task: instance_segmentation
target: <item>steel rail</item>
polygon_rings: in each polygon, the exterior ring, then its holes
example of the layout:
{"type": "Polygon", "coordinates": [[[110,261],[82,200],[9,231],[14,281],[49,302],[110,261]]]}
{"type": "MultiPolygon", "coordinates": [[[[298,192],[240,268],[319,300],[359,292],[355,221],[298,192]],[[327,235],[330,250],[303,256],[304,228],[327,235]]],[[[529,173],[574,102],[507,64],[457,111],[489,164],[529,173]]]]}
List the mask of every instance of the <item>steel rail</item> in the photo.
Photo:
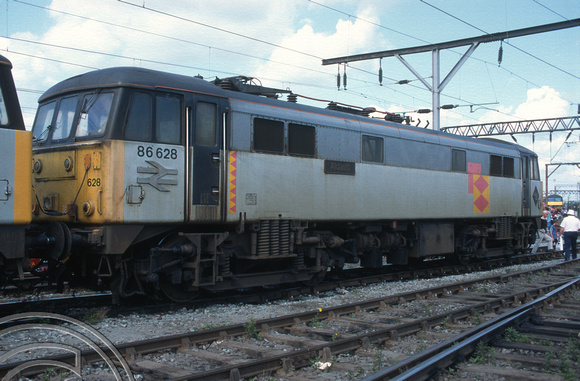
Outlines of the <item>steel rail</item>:
{"type": "MultiPolygon", "coordinates": [[[[260,368],[260,373],[271,367],[278,369],[292,365],[298,367],[305,366],[320,353],[336,354],[351,351],[367,343],[379,344],[384,341],[415,333],[423,329],[440,324],[447,319],[454,321],[464,319],[477,313],[498,309],[511,303],[529,299],[562,284],[561,282],[556,285],[545,286],[535,292],[518,293],[490,301],[483,302],[461,309],[434,316],[421,320],[366,334],[363,338],[357,337],[344,339],[292,353],[284,359],[276,358],[259,360],[259,361],[198,375],[190,375],[184,379],[218,379],[228,372],[238,372],[244,377],[250,377],[259,373],[251,373],[260,368]]],[[[374,310],[384,308],[388,305],[394,305],[415,300],[437,298],[459,293],[477,284],[485,281],[503,283],[526,274],[548,272],[560,267],[567,267],[575,262],[574,261],[541,267],[530,271],[523,271],[484,278],[480,278],[464,282],[402,293],[366,301],[333,307],[318,311],[307,312],[257,321],[256,325],[265,332],[271,329],[303,324],[315,320],[323,320],[364,310],[374,310]]],[[[187,348],[197,343],[205,343],[246,334],[244,323],[231,326],[128,343],[115,346],[129,362],[139,355],[166,349],[187,348]]],[[[86,350],[81,353],[84,361],[88,363],[102,360],[95,351],[86,350]]],[[[0,364],[0,377],[1,377],[20,363],[0,364]]],[[[49,359],[69,362],[74,360],[70,355],[59,355],[45,358],[49,359]]]]}
{"type": "Polygon", "coordinates": [[[428,380],[433,374],[454,364],[461,358],[465,358],[474,352],[479,342],[487,343],[504,332],[507,328],[517,325],[524,321],[529,320],[535,310],[542,307],[559,294],[578,285],[580,281],[580,276],[543,296],[495,318],[412,357],[363,379],[362,381],[393,380],[401,381],[406,380],[428,380]],[[408,370],[401,374],[404,369],[408,370]]]}
{"type": "MultiPolygon", "coordinates": [[[[372,344],[379,345],[388,340],[397,340],[401,337],[408,336],[437,325],[441,324],[447,319],[455,321],[467,318],[481,312],[486,312],[508,306],[510,300],[516,303],[522,292],[502,297],[495,300],[487,301],[453,311],[384,329],[368,333],[310,347],[302,350],[294,351],[281,357],[275,356],[245,363],[230,366],[211,371],[200,373],[194,373],[171,379],[175,381],[180,380],[238,380],[281,370],[289,372],[292,368],[308,367],[314,359],[320,358],[325,361],[338,354],[354,351],[362,347],[372,344]]],[[[544,286],[535,290],[525,293],[525,297],[538,296],[543,291],[564,285],[565,281],[554,285],[544,286]]],[[[406,368],[400,366],[400,362],[393,371],[396,375],[406,368]]],[[[445,343],[452,346],[458,341],[457,337],[445,343]]],[[[385,378],[381,377],[376,379],[391,379],[392,373],[385,378]]],[[[408,379],[416,380],[412,377],[408,379]]]]}
{"type": "MultiPolygon", "coordinates": [[[[315,286],[295,286],[278,289],[264,290],[251,294],[219,296],[212,295],[211,299],[198,299],[187,305],[177,305],[170,303],[162,305],[154,304],[155,311],[165,307],[168,311],[188,307],[194,308],[199,304],[227,302],[262,302],[308,294],[316,295],[322,292],[333,290],[337,288],[361,286],[376,283],[441,276],[473,271],[489,270],[502,266],[527,263],[556,257],[559,254],[547,252],[540,252],[536,253],[506,258],[499,258],[482,262],[459,265],[446,265],[430,268],[405,269],[387,273],[367,274],[356,274],[360,269],[345,270],[344,279],[334,279],[315,286]]],[[[44,299],[15,301],[4,302],[0,303],[0,316],[7,316],[16,312],[43,311],[67,314],[65,313],[72,308],[86,308],[111,307],[111,293],[100,293],[100,294],[64,296],[44,299]]],[[[135,306],[130,303],[127,305],[115,306],[110,310],[109,315],[130,313],[136,310],[140,312],[149,309],[141,303],[135,306]]]]}

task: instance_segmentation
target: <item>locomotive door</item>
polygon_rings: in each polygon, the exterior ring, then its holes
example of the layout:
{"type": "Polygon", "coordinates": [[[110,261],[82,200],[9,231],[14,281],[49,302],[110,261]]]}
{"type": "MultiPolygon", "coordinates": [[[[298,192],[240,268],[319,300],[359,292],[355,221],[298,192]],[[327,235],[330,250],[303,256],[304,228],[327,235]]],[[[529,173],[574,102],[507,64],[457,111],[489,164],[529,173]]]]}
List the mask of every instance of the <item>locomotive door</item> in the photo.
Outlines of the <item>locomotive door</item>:
{"type": "Polygon", "coordinates": [[[522,200],[523,216],[529,216],[530,212],[530,165],[528,156],[523,156],[523,171],[522,176],[523,196],[522,200]]]}
{"type": "Polygon", "coordinates": [[[223,162],[220,151],[223,147],[225,100],[212,97],[206,97],[197,95],[194,99],[189,116],[189,146],[191,154],[190,168],[190,203],[191,207],[190,220],[197,222],[219,222],[221,214],[220,203],[221,198],[220,179],[220,169],[223,162]]]}
{"type": "Polygon", "coordinates": [[[541,183],[539,177],[539,172],[536,157],[522,153],[522,184],[523,190],[522,205],[522,216],[531,216],[540,215],[542,208],[542,196],[541,183]]]}

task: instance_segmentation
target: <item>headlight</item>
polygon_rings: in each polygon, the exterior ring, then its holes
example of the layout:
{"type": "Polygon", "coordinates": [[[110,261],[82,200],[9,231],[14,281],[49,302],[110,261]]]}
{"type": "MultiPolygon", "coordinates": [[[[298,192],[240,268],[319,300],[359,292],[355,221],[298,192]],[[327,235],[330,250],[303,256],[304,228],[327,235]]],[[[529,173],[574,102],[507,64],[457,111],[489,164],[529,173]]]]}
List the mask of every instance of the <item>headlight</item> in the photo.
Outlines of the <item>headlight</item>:
{"type": "Polygon", "coordinates": [[[85,215],[87,216],[91,216],[94,212],[94,203],[91,201],[89,200],[84,203],[82,208],[85,215]]]}
{"type": "Polygon", "coordinates": [[[40,173],[42,170],[42,161],[40,160],[35,160],[33,166],[33,171],[36,173],[40,173]]]}
{"type": "Polygon", "coordinates": [[[73,168],[73,161],[72,157],[68,156],[64,161],[64,167],[67,172],[70,172],[73,168]]]}

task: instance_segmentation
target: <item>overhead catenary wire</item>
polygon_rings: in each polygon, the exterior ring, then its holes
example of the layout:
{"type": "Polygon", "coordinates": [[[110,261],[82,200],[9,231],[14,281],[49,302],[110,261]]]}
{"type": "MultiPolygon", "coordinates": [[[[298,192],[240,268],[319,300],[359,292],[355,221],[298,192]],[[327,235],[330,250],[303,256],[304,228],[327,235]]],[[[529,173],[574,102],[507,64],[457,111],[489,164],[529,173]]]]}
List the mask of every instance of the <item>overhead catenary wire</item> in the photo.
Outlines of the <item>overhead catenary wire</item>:
{"type": "Polygon", "coordinates": [[[569,19],[557,12],[552,9],[541,3],[537,0],[533,0],[534,2],[544,8],[553,13],[557,15],[563,19],[565,20],[569,20],[569,19]]]}
{"type": "MultiPolygon", "coordinates": [[[[285,62],[281,62],[227,49],[216,47],[166,35],[118,24],[112,22],[84,16],[56,9],[52,7],[46,7],[20,0],[12,0],[20,4],[37,8],[71,17],[92,21],[115,27],[155,36],[202,47],[212,49],[223,51],[227,53],[235,54],[274,63],[322,74],[327,75],[329,74],[323,71],[314,69],[311,67],[305,67],[285,62]]],[[[134,57],[119,55],[115,57],[134,61],[151,63],[161,65],[166,65],[198,70],[207,70],[209,69],[188,65],[178,65],[168,62],[156,60],[150,60],[134,57]]],[[[74,48],[56,44],[52,44],[53,47],[57,47],[65,49],[69,49],[91,53],[112,56],[108,53],[95,51],[96,50],[74,48]]],[[[239,75],[240,73],[227,72],[214,70],[217,73],[221,73],[227,75],[239,75]]],[[[350,69],[365,73],[369,73],[368,71],[354,67],[350,69]]],[[[95,67],[78,64],[79,67],[86,67],[92,69],[99,69],[95,67]]],[[[321,86],[310,84],[303,84],[301,85],[320,88],[321,86]]],[[[21,42],[40,43],[35,41],[20,39],[21,42]]],[[[351,81],[364,81],[352,76],[351,81]]],[[[352,94],[363,96],[365,98],[370,98],[356,92],[352,94]]],[[[31,55],[29,56],[44,59],[43,57],[31,55]]],[[[68,62],[66,64],[75,65],[74,63],[68,62]]],[[[17,39],[12,37],[11,39],[16,41],[17,39]]],[[[398,92],[407,96],[404,92],[398,92]]],[[[277,78],[274,80],[278,81],[281,79],[277,78]]],[[[300,83],[295,81],[292,83],[300,83]]]]}
{"type": "Polygon", "coordinates": [[[150,31],[119,24],[104,20],[85,16],[39,5],[20,0],[11,0],[17,3],[51,12],[85,20],[99,23],[132,31],[162,38],[178,42],[223,52],[260,60],[269,62],[273,62],[301,69],[317,72],[323,74],[327,74],[326,72],[296,65],[286,62],[281,62],[270,59],[257,56],[242,52],[222,48],[193,41],[150,31]]]}
{"type": "MultiPolygon", "coordinates": [[[[321,59],[320,57],[293,49],[289,48],[260,39],[249,36],[244,35],[240,33],[230,31],[204,23],[203,23],[166,12],[151,8],[144,5],[141,7],[135,4],[128,2],[124,0],[118,0],[119,2],[130,5],[136,7],[141,8],[170,17],[189,22],[234,35],[252,40],[258,42],[277,47],[297,53],[301,54],[315,58],[321,59]]],[[[343,84],[343,88],[346,89],[347,80],[346,67],[342,78],[343,84]]],[[[348,12],[343,14],[349,16],[348,12]]],[[[371,22],[367,20],[363,21],[371,22]]]]}
{"type": "MultiPolygon", "coordinates": [[[[353,16],[347,12],[322,4],[312,0],[307,0],[311,3],[322,7],[354,18],[361,21],[377,26],[413,39],[431,44],[432,42],[421,39],[405,33],[403,33],[392,28],[387,28],[371,21],[355,16],[353,16]]],[[[531,80],[525,78],[506,68],[506,67],[498,66],[512,76],[536,87],[542,87],[540,85],[531,80]]],[[[430,4],[423,0],[420,1],[450,16],[488,35],[488,33],[472,24],[468,23],[461,19],[430,4]]],[[[481,62],[486,65],[491,62],[473,56],[468,59],[481,62]]],[[[575,103],[566,99],[559,94],[558,97],[571,103],[575,103]]],[[[450,49],[451,52],[461,55],[463,54],[452,49],[450,49]]],[[[575,77],[572,73],[565,72],[575,77]]],[[[424,90],[426,89],[422,88],[420,89],[424,90]]],[[[443,92],[441,95],[445,95],[443,92]]],[[[560,15],[561,17],[566,18],[560,15]]],[[[380,87],[380,80],[379,85],[380,87]]]]}
{"type": "MultiPolygon", "coordinates": [[[[511,43],[507,41],[505,41],[506,44],[523,53],[551,67],[573,77],[580,80],[580,77],[573,74],[550,63],[545,60],[538,57],[533,54],[526,51],[522,49],[517,47],[511,43]]],[[[424,0],[419,0],[423,3],[459,21],[460,22],[465,24],[485,34],[489,34],[488,32],[446,11],[431,4],[424,0]]]]}
{"type": "MultiPolygon", "coordinates": [[[[68,16],[77,17],[82,19],[94,21],[105,24],[130,30],[157,36],[204,47],[211,49],[220,49],[215,47],[165,35],[142,30],[106,21],[100,20],[90,17],[82,16],[68,12],[40,6],[20,0],[14,0],[18,3],[48,10],[48,11],[60,13],[68,16]]],[[[163,65],[177,66],[185,68],[192,68],[198,70],[207,70],[204,68],[194,67],[190,65],[176,65],[172,63],[164,62],[157,60],[147,60],[136,57],[130,57],[117,55],[118,58],[123,58],[141,62],[145,62],[163,65]]],[[[235,52],[227,49],[221,49],[222,50],[231,53],[244,55],[253,58],[263,59],[264,58],[252,56],[244,53],[235,52]]],[[[234,73],[219,71],[216,72],[228,75],[236,75],[240,73],[234,73]]],[[[92,51],[89,49],[83,49],[83,51],[90,52],[97,54],[107,54],[100,52],[92,51]]],[[[367,71],[351,67],[351,69],[361,72],[367,72],[367,71]]],[[[297,67],[306,70],[316,71],[311,68],[297,67]]],[[[296,67],[298,66],[285,63],[279,63],[286,65],[296,67]]],[[[354,82],[359,80],[353,77],[354,82]]],[[[328,74],[319,70],[318,72],[328,74]]],[[[403,91],[399,93],[406,95],[403,91]]],[[[276,62],[272,60],[266,60],[272,62],[276,62]]],[[[366,98],[363,94],[359,94],[366,98]]],[[[58,47],[67,48],[63,46],[58,47]]],[[[208,24],[202,24],[205,26],[208,24]]],[[[27,41],[33,43],[33,41],[27,41]]]]}
{"type": "MultiPolygon", "coordinates": [[[[95,22],[136,32],[168,39],[179,42],[216,50],[269,62],[322,74],[327,75],[330,73],[324,71],[292,64],[288,62],[282,62],[228,49],[221,48],[167,35],[131,27],[124,25],[81,15],[35,4],[30,3],[22,0],[12,0],[15,2],[23,5],[37,8],[67,16],[95,22]]],[[[177,65],[173,63],[163,61],[142,59],[137,57],[133,57],[118,55],[115,57],[135,61],[151,63],[161,65],[166,65],[198,70],[209,70],[209,69],[188,65],[177,65]]],[[[105,55],[109,53],[95,51],[90,49],[82,49],[83,52],[105,55]]],[[[226,75],[239,75],[242,73],[237,73],[212,70],[212,71],[226,75]]],[[[79,50],[78,48],[74,48],[53,44],[53,46],[68,49],[79,50]]],[[[368,74],[368,71],[351,67],[351,69],[368,74]]],[[[92,69],[99,69],[94,67],[78,64],[79,67],[86,67],[92,69]]],[[[20,41],[32,43],[38,43],[35,41],[21,39],[20,41]]],[[[312,87],[321,87],[311,84],[301,84],[312,87]]],[[[351,80],[356,82],[360,80],[353,76],[351,80]]],[[[31,55],[29,56],[43,59],[43,57],[31,55]]],[[[14,40],[18,39],[11,37],[6,37],[14,40]]],[[[275,81],[281,81],[277,77],[275,81]]],[[[75,65],[69,62],[66,64],[75,65]]],[[[295,81],[292,83],[300,83],[295,81]]]]}
{"type": "MultiPolygon", "coordinates": [[[[258,57],[248,54],[240,52],[236,52],[228,49],[222,49],[217,47],[196,43],[192,41],[188,41],[170,36],[163,36],[149,31],[150,35],[159,35],[160,37],[169,38],[185,43],[192,43],[210,49],[220,49],[227,53],[238,54],[252,58],[259,59],[283,65],[288,65],[302,69],[324,73],[324,75],[332,75],[332,73],[325,72],[317,70],[311,67],[302,67],[285,62],[277,62],[267,58],[258,57]]],[[[369,83],[371,82],[362,78],[361,73],[367,73],[372,74],[376,82],[376,71],[372,72],[349,65],[349,75],[350,79],[349,83],[350,89],[356,89],[356,85],[363,84],[370,88],[369,83]],[[351,75],[354,73],[360,75],[351,75]]],[[[186,19],[185,20],[199,24],[205,27],[209,27],[225,32],[230,32],[228,30],[211,25],[197,22],[198,21],[186,19]]],[[[144,62],[148,62],[165,65],[168,62],[149,60],[149,61],[134,57],[127,57],[125,58],[144,62]]],[[[347,93],[370,98],[366,94],[355,91],[348,90],[347,93]]],[[[119,1],[125,4],[149,10],[144,3],[143,7],[132,4],[126,1],[119,1]]],[[[344,13],[359,21],[374,23],[371,21],[344,13]]],[[[117,26],[145,33],[149,32],[145,31],[117,24],[117,26]]],[[[322,5],[312,0],[311,3],[325,7],[334,11],[341,12],[340,10],[322,5]]],[[[513,74],[517,77],[530,84],[536,86],[533,82],[519,76],[514,73],[513,74]]],[[[12,0],[20,3],[34,6],[36,5],[19,0],[12,0]]],[[[270,42],[260,39],[254,39],[254,41],[261,43],[268,43],[270,42]]],[[[410,95],[403,92],[398,92],[401,94],[413,98],[418,98],[414,95],[410,95]]],[[[379,24],[375,23],[373,24],[386,30],[393,29],[391,28],[387,28],[379,24]]],[[[410,38],[414,38],[421,41],[422,40],[401,32],[400,34],[405,35],[410,38]]],[[[301,54],[304,53],[308,54],[307,52],[291,49],[301,54]]],[[[192,67],[198,70],[207,70],[207,68],[192,67]]],[[[172,17],[176,16],[162,11],[160,12],[163,14],[169,15],[172,17]]],[[[460,99],[463,101],[470,102],[462,98],[449,97],[453,99],[460,99]]],[[[270,44],[274,46],[285,49],[282,45],[270,44]]],[[[322,87],[309,84],[303,84],[305,85],[309,85],[313,87],[322,87]]],[[[318,57],[314,54],[310,54],[309,57],[318,57]]],[[[418,86],[416,88],[425,91],[422,87],[418,86]]],[[[44,8],[52,11],[56,11],[52,8],[44,8]]],[[[240,33],[235,33],[235,35],[243,36],[242,34],[240,33]]],[[[443,96],[450,97],[446,93],[441,95],[443,96]]],[[[226,74],[241,74],[239,73],[223,73],[226,74]]],[[[73,15],[76,17],[85,17],[83,16],[73,15]]],[[[90,20],[94,20],[94,18],[85,18],[90,20]]],[[[252,36],[244,36],[249,38],[252,39],[252,36]]],[[[397,81],[392,78],[393,83],[397,81]]],[[[280,78],[276,78],[277,81],[280,81],[280,78]]],[[[99,22],[104,22],[106,21],[99,20],[99,22]]],[[[114,23],[110,23],[110,25],[115,25],[114,23]]],[[[300,82],[292,82],[296,84],[300,82]]],[[[62,12],[65,14],[69,12],[62,12]]],[[[392,87],[391,90],[395,91],[392,87]]],[[[221,71],[215,71],[218,73],[221,71]]]]}
{"type": "Polygon", "coordinates": [[[249,36],[236,32],[194,20],[184,17],[176,15],[153,8],[146,6],[147,5],[140,6],[124,0],[117,0],[118,2],[126,4],[135,7],[143,9],[166,16],[172,18],[190,23],[195,24],[239,37],[275,47],[295,53],[322,60],[322,57],[290,48],[261,39],[255,37],[249,36]]]}

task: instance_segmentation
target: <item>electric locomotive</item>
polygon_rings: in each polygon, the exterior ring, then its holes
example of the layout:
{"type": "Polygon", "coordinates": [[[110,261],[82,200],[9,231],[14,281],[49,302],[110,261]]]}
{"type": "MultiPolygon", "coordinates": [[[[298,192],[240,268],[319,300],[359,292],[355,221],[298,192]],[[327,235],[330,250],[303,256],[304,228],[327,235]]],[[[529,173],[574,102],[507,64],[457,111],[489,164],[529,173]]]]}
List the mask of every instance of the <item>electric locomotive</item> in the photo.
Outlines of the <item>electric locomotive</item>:
{"type": "Polygon", "coordinates": [[[73,77],[53,86],[41,97],[33,131],[33,182],[37,197],[33,220],[37,224],[50,223],[52,233],[62,238],[49,252],[52,259],[68,266],[73,273],[111,286],[116,296],[163,294],[175,301],[190,300],[201,290],[215,291],[294,282],[313,284],[321,280],[329,269],[355,263],[376,269],[388,264],[404,265],[437,257],[465,261],[493,256],[505,256],[526,248],[534,234],[542,202],[537,156],[526,148],[505,142],[467,138],[368,117],[331,104],[327,109],[298,104],[293,93],[287,102],[276,98],[285,91],[263,87],[242,76],[208,82],[202,79],[138,68],[109,68],[73,77]]]}
{"type": "Polygon", "coordinates": [[[12,65],[9,60],[0,55],[0,150],[2,157],[0,161],[0,284],[5,278],[23,277],[26,266],[23,267],[22,260],[25,255],[25,225],[31,222],[31,207],[32,183],[31,172],[32,150],[32,132],[26,131],[11,71],[12,65]]]}
{"type": "Polygon", "coordinates": [[[547,201],[546,203],[548,207],[552,207],[557,209],[560,210],[564,208],[563,197],[557,194],[549,194],[547,197],[547,201]]]}

